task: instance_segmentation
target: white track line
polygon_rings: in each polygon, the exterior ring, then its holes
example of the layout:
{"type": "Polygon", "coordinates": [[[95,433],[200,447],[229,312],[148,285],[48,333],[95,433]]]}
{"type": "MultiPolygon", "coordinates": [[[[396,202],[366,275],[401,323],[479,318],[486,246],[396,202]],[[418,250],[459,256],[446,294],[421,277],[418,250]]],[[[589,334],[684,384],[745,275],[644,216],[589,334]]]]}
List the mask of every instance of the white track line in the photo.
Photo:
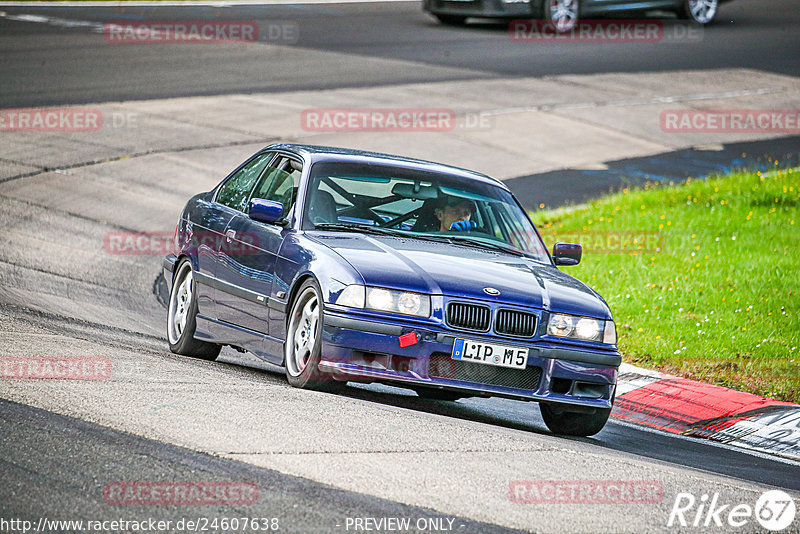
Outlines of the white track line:
{"type": "Polygon", "coordinates": [[[22,14],[16,15],[0,12],[0,17],[9,20],[24,22],[48,24],[48,25],[67,28],[72,28],[83,27],[88,28],[96,32],[103,32],[104,24],[96,22],[61,18],[27,14],[22,14]]]}

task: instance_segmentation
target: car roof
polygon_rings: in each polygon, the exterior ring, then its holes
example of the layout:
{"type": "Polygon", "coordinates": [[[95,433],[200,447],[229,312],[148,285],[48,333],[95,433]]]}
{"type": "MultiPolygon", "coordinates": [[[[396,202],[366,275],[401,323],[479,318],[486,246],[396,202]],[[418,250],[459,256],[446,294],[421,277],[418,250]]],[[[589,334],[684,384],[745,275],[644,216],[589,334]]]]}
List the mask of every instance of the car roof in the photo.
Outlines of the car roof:
{"type": "Polygon", "coordinates": [[[383,164],[389,164],[397,166],[447,174],[498,186],[508,190],[507,186],[499,180],[477,172],[453,166],[424,160],[382,153],[335,147],[312,145],[283,143],[270,145],[263,150],[282,150],[296,153],[315,163],[323,161],[383,164]]]}

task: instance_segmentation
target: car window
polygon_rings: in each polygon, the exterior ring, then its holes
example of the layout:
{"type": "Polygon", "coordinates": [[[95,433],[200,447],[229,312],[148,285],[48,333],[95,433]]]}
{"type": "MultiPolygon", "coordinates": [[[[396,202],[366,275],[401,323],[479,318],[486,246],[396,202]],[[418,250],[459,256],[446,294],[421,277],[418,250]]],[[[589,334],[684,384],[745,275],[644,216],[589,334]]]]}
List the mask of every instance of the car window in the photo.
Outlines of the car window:
{"type": "Polygon", "coordinates": [[[547,251],[529,218],[506,189],[483,181],[466,179],[444,173],[370,164],[319,162],[311,168],[304,228],[311,228],[327,224],[356,225],[402,232],[410,237],[443,236],[471,241],[480,246],[507,249],[545,263],[549,262],[547,251]]]}
{"type": "Polygon", "coordinates": [[[227,206],[246,213],[249,195],[262,172],[275,155],[272,151],[257,155],[224,182],[218,191],[216,201],[227,206]]]}
{"type": "Polygon", "coordinates": [[[283,206],[283,217],[288,217],[295,204],[297,191],[302,173],[302,167],[300,163],[287,157],[282,156],[277,158],[267,169],[260,178],[250,198],[257,198],[280,202],[283,206]]]}
{"type": "Polygon", "coordinates": [[[527,248],[537,238],[533,233],[533,229],[523,223],[512,211],[510,205],[497,203],[492,206],[492,210],[496,217],[494,225],[495,235],[502,236],[502,239],[511,244],[516,248],[523,249],[527,248]]]}

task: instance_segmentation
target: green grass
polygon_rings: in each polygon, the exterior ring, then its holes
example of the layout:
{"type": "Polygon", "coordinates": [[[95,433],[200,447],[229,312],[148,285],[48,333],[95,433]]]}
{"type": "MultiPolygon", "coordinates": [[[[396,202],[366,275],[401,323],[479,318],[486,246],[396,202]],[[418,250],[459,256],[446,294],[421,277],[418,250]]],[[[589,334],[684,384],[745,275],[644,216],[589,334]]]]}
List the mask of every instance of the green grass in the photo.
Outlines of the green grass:
{"type": "Polygon", "coordinates": [[[800,402],[800,301],[800,257],[800,169],[788,169],[759,173],[740,173],[673,185],[626,190],[599,199],[579,208],[534,212],[532,216],[549,246],[578,236],[589,243],[581,265],[563,269],[596,289],[607,301],[617,322],[619,346],[626,362],[781,400],[800,402]],[[647,233],[660,247],[624,233],[622,246],[605,253],[592,252],[591,244],[615,236],[619,232],[647,233]]]}

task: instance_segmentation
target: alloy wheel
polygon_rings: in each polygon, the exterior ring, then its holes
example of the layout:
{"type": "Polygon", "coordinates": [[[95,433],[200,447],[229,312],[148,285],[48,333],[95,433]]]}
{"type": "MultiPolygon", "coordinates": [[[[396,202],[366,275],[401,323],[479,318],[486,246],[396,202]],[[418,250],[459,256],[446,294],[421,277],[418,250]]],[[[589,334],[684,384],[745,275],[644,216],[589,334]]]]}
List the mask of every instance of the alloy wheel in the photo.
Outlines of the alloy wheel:
{"type": "Polygon", "coordinates": [[[565,32],[571,30],[577,23],[579,12],[579,5],[578,0],[548,0],[549,14],[550,21],[555,27],[558,32],[565,32]]]}
{"type": "Polygon", "coordinates": [[[176,279],[177,289],[173,291],[170,299],[168,317],[168,331],[170,343],[177,344],[186,328],[190,308],[192,301],[192,287],[193,279],[191,266],[187,263],[184,263],[180,272],[176,279]]]}
{"type": "Polygon", "coordinates": [[[299,376],[307,366],[318,342],[319,324],[320,316],[319,299],[313,287],[307,287],[299,296],[293,307],[286,344],[286,369],[293,376],[299,376]]]}

